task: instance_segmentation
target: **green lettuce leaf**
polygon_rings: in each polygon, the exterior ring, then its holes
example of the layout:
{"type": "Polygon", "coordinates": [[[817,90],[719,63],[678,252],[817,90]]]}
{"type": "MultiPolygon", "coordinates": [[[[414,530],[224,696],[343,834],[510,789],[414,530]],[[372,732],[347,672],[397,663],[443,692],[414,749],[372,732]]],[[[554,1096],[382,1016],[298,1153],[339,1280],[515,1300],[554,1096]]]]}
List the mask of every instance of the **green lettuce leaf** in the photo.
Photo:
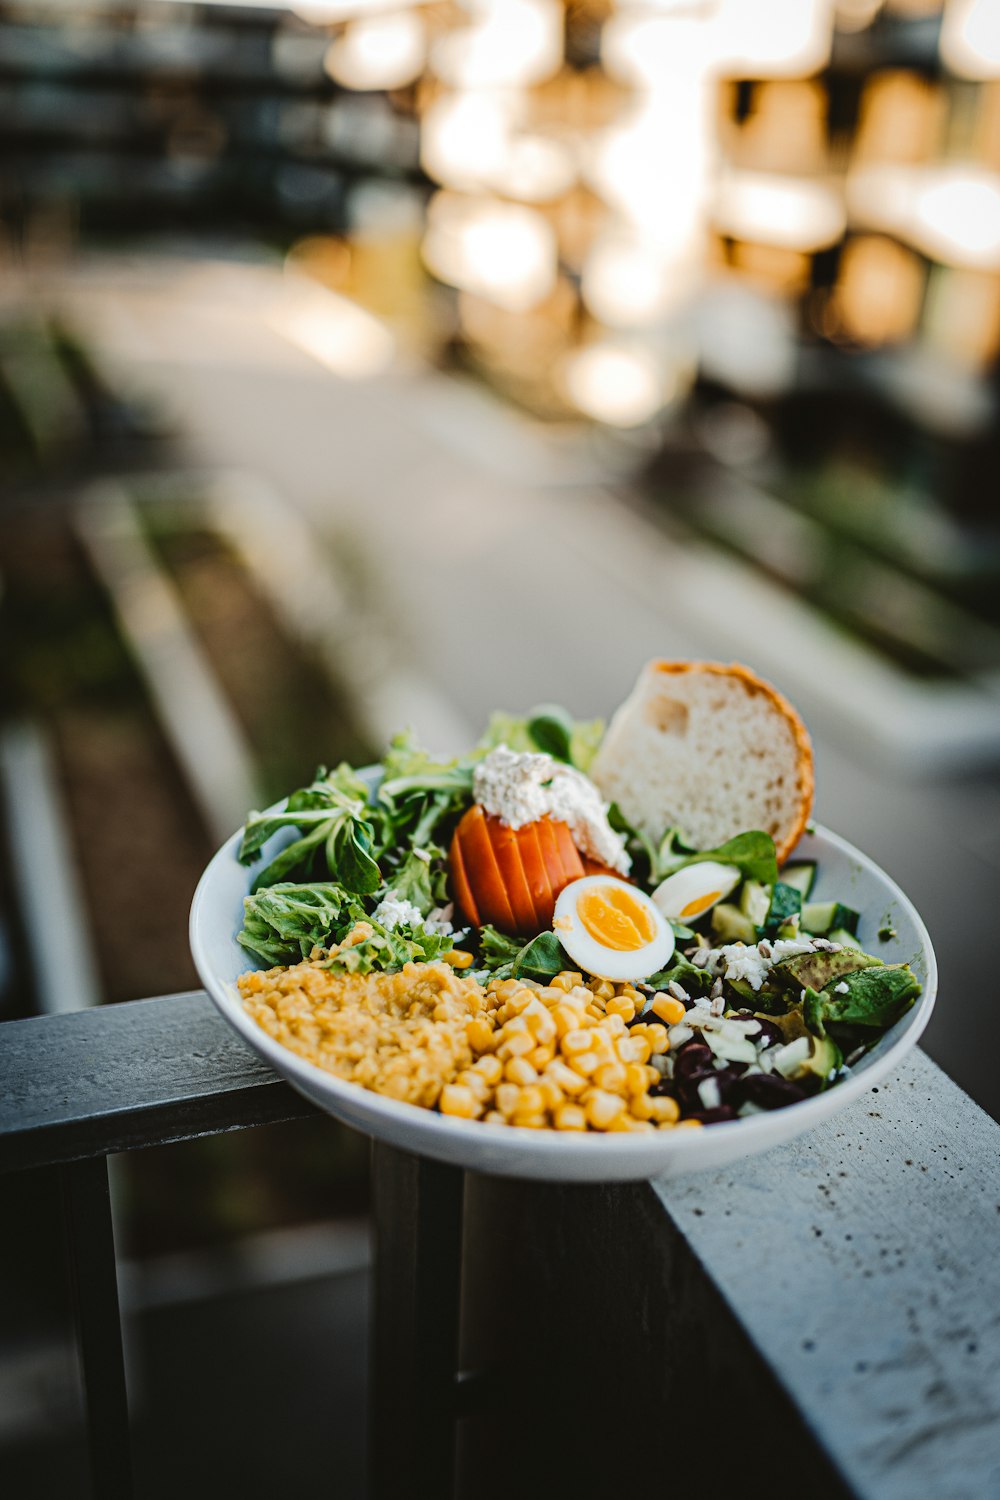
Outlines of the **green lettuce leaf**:
{"type": "Polygon", "coordinates": [[[771,836],[762,830],[751,830],[739,834],[714,849],[696,851],[685,845],[675,827],[667,831],[653,855],[650,879],[657,884],[675,871],[697,862],[712,861],[731,864],[739,868],[744,879],[752,879],[772,887],[779,880],[774,842],[771,836]]]}
{"type": "Polygon", "coordinates": [[[315,946],[328,947],[340,941],[365,914],[364,908],[351,893],[334,883],[282,883],[244,898],[244,923],[236,939],[242,946],[269,966],[293,963],[309,956],[315,946]]]}

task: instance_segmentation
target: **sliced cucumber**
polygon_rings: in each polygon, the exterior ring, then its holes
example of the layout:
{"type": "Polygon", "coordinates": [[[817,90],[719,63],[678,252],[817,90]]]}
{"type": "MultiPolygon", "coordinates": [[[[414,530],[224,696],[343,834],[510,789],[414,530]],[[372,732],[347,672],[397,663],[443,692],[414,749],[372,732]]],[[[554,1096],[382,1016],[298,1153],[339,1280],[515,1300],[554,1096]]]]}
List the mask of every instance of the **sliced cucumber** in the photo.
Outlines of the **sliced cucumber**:
{"type": "Polygon", "coordinates": [[[800,890],[780,879],[774,886],[765,926],[767,935],[772,935],[780,930],[783,925],[794,920],[801,913],[802,901],[800,890]]]}
{"type": "Polygon", "coordinates": [[[749,945],[757,942],[756,926],[745,913],[741,912],[736,906],[726,903],[718,903],[712,910],[711,926],[713,935],[721,943],[743,942],[749,945]]]}
{"type": "Polygon", "coordinates": [[[833,929],[842,929],[852,934],[856,932],[860,915],[854,910],[837,902],[807,903],[802,910],[801,924],[804,930],[815,936],[831,935],[833,929]]]}
{"type": "Polygon", "coordinates": [[[860,943],[854,933],[843,927],[830,929],[827,935],[829,941],[836,943],[842,947],[846,947],[858,951],[863,951],[860,943]]]}
{"type": "Polygon", "coordinates": [[[748,878],[744,881],[740,896],[739,909],[755,927],[763,926],[767,920],[772,904],[772,886],[748,878]]]}
{"type": "Polygon", "coordinates": [[[799,891],[803,902],[807,902],[815,882],[817,865],[812,861],[802,861],[785,864],[782,869],[780,875],[781,882],[794,887],[799,891]]]}

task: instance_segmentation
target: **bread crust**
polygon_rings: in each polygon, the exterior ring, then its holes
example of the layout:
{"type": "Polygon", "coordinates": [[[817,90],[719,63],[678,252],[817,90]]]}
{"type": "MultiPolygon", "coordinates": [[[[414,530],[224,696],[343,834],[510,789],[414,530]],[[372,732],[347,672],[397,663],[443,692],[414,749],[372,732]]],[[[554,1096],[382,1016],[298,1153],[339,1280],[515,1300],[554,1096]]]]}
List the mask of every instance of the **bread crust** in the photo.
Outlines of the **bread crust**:
{"type": "Polygon", "coordinates": [[[697,673],[737,679],[748,693],[762,695],[785,721],[793,738],[797,774],[798,806],[785,837],[775,848],[779,866],[788,858],[804,831],[812,810],[815,787],[814,763],[811,739],[800,715],[787,698],[770,683],[741,663],[723,663],[699,661],[674,661],[659,659],[649,662],[638,679],[651,674],[676,675],[697,673]]]}

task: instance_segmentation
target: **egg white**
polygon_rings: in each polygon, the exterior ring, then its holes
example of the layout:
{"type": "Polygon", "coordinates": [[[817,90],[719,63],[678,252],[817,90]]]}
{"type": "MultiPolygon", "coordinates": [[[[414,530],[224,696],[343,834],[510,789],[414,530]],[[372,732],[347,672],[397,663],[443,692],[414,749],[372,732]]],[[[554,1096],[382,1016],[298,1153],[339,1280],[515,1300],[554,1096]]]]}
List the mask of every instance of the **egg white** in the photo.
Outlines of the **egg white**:
{"type": "Polygon", "coordinates": [[[734,890],[741,880],[741,872],[736,866],[713,861],[702,861],[682,868],[666,878],[653,892],[652,900],[665,917],[681,922],[695,922],[734,890]],[[714,899],[697,912],[685,915],[685,908],[709,895],[714,895],[714,899]]]}
{"type": "Polygon", "coordinates": [[[630,883],[605,875],[592,875],[573,881],[563,889],[556,902],[552,925],[561,945],[579,969],[588,974],[614,981],[640,981],[664,967],[674,951],[674,934],[670,925],[648,895],[630,883]],[[628,951],[607,948],[588,932],[577,913],[577,901],[586,889],[593,886],[622,888],[647,911],[655,930],[653,939],[639,948],[628,951]]]}

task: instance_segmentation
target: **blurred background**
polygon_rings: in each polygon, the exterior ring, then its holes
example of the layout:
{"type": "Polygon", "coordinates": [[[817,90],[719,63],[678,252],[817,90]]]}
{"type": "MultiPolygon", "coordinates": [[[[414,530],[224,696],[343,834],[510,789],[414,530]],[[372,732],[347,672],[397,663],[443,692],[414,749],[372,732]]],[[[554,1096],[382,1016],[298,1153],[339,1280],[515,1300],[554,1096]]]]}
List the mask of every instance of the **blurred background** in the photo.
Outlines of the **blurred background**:
{"type": "MultiPolygon", "coordinates": [[[[1000,892],[1000,0],[313,0],[285,6],[102,0],[4,0],[0,18],[0,1014],[5,1020],[194,987],[185,916],[200,868],[245,815],[341,757],[364,762],[407,722],[436,750],[461,750],[495,709],[559,700],[581,718],[610,714],[650,655],[744,659],[800,706],[818,746],[818,816],[884,865],[919,905],[938,949],[943,987],[926,1048],[985,1109],[1000,1117],[995,987],[986,966],[1000,892]]],[[[121,1158],[114,1179],[140,1494],[303,1492],[335,1455],[344,1496],[363,1486],[367,1143],[320,1120],[121,1158]],[[271,1428],[255,1420],[263,1383],[278,1390],[271,1428]]],[[[0,1244],[0,1472],[13,1495],[85,1494],[78,1392],[68,1344],[53,1185],[5,1181],[7,1200],[26,1232],[0,1244]]]]}

